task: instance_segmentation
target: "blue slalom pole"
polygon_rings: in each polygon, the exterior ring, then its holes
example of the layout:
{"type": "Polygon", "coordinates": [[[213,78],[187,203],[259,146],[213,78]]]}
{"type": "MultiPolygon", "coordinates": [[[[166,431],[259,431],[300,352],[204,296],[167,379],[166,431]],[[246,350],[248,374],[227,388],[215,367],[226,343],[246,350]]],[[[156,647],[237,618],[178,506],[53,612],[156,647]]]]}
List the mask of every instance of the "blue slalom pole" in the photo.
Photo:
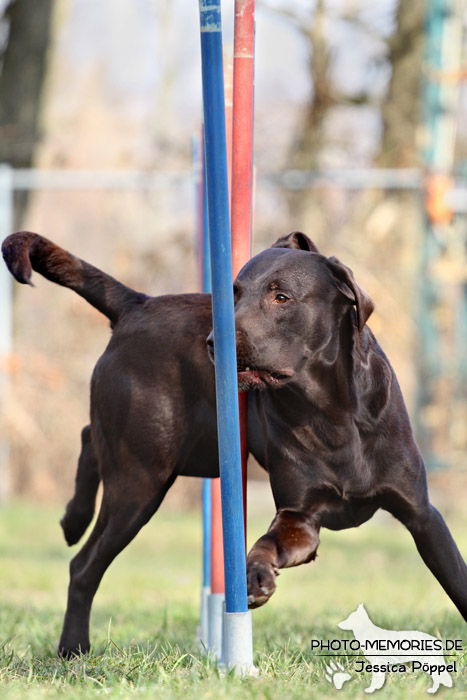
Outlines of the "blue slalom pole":
{"type": "MultiPolygon", "coordinates": [[[[203,523],[203,589],[205,593],[205,635],[204,644],[205,648],[209,649],[209,598],[211,594],[211,568],[212,546],[212,480],[204,477],[202,485],[203,523]]],[[[200,253],[201,257],[201,280],[202,292],[211,293],[211,275],[207,194],[207,187],[204,128],[203,126],[200,157],[202,164],[202,170],[201,174],[202,182],[202,224],[200,253]]]]}
{"type": "MultiPolygon", "coordinates": [[[[201,142],[201,147],[200,160],[202,164],[201,179],[202,177],[202,217],[201,248],[200,252],[201,258],[201,283],[202,291],[206,293],[211,293],[211,272],[207,195],[207,184],[205,154],[205,148],[204,127],[201,142]]],[[[211,580],[211,499],[212,483],[210,479],[204,477],[202,487],[203,511],[203,587],[210,590],[211,580]]]]}
{"type": "Polygon", "coordinates": [[[203,224],[202,237],[202,292],[211,293],[211,264],[210,253],[209,230],[208,205],[207,174],[205,144],[205,130],[203,126],[202,147],[202,176],[203,198],[203,215],[202,220],[203,224]]]}
{"type": "MultiPolygon", "coordinates": [[[[196,228],[196,254],[198,265],[199,287],[203,293],[211,293],[211,278],[209,232],[207,202],[207,188],[204,145],[204,127],[201,136],[193,138],[193,165],[195,173],[196,228]]],[[[210,587],[211,565],[211,479],[205,477],[202,484],[202,509],[203,531],[203,571],[202,582],[203,588],[210,587]]]]}
{"type": "MultiPolygon", "coordinates": [[[[198,264],[198,287],[203,292],[210,292],[209,236],[207,222],[206,185],[204,147],[204,132],[199,136],[193,136],[192,153],[196,225],[195,230],[196,235],[195,242],[196,259],[198,264]]],[[[211,591],[211,532],[212,528],[211,479],[205,477],[202,481],[202,580],[200,610],[200,621],[197,632],[197,637],[202,648],[207,650],[209,646],[208,634],[209,630],[209,623],[208,604],[211,591]]]]}
{"type": "Polygon", "coordinates": [[[213,320],[216,372],[216,392],[222,503],[226,614],[224,618],[224,661],[228,667],[236,666],[245,670],[252,665],[251,618],[247,604],[245,550],[242,493],[240,438],[238,412],[238,396],[233,293],[227,160],[220,0],[200,0],[200,17],[206,161],[213,303],[213,320]]]}

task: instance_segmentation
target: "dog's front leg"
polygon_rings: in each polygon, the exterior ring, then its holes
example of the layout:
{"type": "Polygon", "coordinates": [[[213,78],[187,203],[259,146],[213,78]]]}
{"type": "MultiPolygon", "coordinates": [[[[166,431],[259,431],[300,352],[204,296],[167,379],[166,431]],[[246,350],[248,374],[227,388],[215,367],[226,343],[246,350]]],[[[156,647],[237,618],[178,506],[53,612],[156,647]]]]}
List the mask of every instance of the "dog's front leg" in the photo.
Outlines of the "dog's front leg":
{"type": "Polygon", "coordinates": [[[256,608],[266,603],[276,589],[275,581],[280,569],[290,567],[309,562],[315,558],[319,542],[319,532],[320,524],[318,518],[302,512],[289,509],[279,509],[267,533],[258,540],[249,553],[247,559],[247,574],[248,604],[250,608],[256,608]]]}

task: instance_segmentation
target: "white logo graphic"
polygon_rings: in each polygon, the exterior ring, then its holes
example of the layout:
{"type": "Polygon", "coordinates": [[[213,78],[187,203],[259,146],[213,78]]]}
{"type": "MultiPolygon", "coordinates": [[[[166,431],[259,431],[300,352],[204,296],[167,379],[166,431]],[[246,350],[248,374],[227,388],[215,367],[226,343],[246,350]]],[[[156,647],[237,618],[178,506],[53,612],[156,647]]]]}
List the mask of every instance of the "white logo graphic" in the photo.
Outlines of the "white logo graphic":
{"type": "MultiPolygon", "coordinates": [[[[444,659],[442,643],[440,639],[419,631],[404,631],[386,630],[373,624],[362,603],[357,609],[338,625],[339,629],[352,631],[360,646],[361,651],[369,663],[359,661],[357,671],[372,672],[371,684],[364,692],[371,693],[383,687],[387,672],[423,671],[432,677],[432,685],[427,692],[435,693],[441,685],[452,688],[452,680],[448,671],[456,671],[456,663],[446,664],[444,659]]],[[[332,681],[339,690],[348,678],[343,678],[343,667],[334,668],[335,664],[326,675],[327,680],[332,681]]]]}
{"type": "Polygon", "coordinates": [[[333,684],[339,690],[343,687],[344,683],[351,679],[351,675],[347,673],[342,665],[338,661],[336,665],[332,660],[326,667],[326,671],[325,676],[328,681],[333,684]]]}

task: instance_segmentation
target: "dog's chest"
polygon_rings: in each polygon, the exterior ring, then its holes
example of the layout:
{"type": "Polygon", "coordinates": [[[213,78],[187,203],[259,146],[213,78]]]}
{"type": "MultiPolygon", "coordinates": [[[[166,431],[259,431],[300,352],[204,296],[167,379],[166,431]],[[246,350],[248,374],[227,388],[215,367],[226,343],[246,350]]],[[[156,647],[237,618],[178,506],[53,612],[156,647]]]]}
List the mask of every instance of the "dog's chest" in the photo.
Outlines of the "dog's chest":
{"type": "Polygon", "coordinates": [[[337,530],[346,529],[358,526],[370,519],[379,507],[377,503],[371,498],[353,498],[347,502],[339,498],[322,512],[321,521],[322,526],[332,530],[337,530]]]}
{"type": "Polygon", "coordinates": [[[331,483],[343,498],[360,497],[367,494],[370,483],[371,469],[366,459],[358,431],[354,426],[319,425],[311,424],[297,427],[281,434],[278,440],[270,440],[281,455],[281,460],[290,461],[301,464],[305,472],[309,474],[309,480],[318,487],[331,483]]]}

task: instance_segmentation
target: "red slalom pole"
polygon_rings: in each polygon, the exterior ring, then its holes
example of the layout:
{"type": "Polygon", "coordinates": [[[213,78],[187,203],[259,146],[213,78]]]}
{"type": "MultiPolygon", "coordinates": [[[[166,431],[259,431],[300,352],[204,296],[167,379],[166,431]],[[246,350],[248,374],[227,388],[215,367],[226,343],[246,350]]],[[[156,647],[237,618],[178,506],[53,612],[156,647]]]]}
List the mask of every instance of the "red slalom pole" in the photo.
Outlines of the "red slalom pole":
{"type": "Polygon", "coordinates": [[[255,33],[255,0],[236,0],[235,5],[233,82],[232,174],[231,215],[231,231],[233,262],[233,274],[234,278],[251,256],[252,189],[253,185],[253,120],[254,98],[254,55],[255,33]]]}
{"type": "MultiPolygon", "coordinates": [[[[251,258],[253,169],[253,124],[254,102],[254,60],[255,38],[255,0],[235,0],[233,79],[232,159],[231,192],[231,229],[233,277],[235,278],[242,267],[251,258]]],[[[247,394],[239,394],[239,401],[243,491],[245,530],[246,537],[246,488],[247,476],[246,472],[247,456],[247,394]]]]}

